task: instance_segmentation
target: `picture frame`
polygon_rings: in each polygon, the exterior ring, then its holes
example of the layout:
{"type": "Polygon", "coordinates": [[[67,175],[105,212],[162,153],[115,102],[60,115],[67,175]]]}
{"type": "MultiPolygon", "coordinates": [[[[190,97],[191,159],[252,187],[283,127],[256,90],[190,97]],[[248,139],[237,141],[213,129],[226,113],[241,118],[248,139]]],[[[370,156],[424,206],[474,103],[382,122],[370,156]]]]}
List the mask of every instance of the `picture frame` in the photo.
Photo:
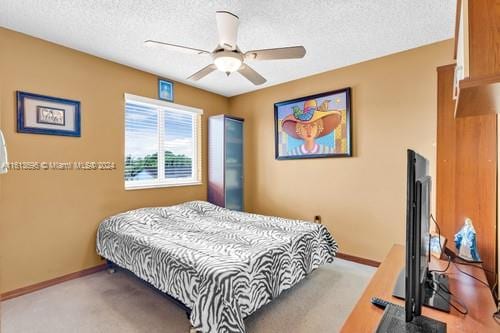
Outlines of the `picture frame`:
{"type": "Polygon", "coordinates": [[[81,115],[80,102],[74,100],[31,93],[20,91],[16,91],[17,107],[17,133],[23,133],[81,137],[81,115]]]}
{"type": "Polygon", "coordinates": [[[275,156],[277,160],[342,157],[352,157],[352,130],[351,87],[345,88],[276,103],[274,104],[275,156]]]}
{"type": "Polygon", "coordinates": [[[158,97],[159,99],[171,102],[175,101],[174,100],[174,87],[173,82],[163,79],[159,78],[161,79],[158,79],[158,97]]]}
{"type": "Polygon", "coordinates": [[[430,251],[431,255],[438,259],[444,259],[444,252],[446,245],[447,240],[444,236],[436,234],[432,234],[431,236],[430,243],[430,251]]]}

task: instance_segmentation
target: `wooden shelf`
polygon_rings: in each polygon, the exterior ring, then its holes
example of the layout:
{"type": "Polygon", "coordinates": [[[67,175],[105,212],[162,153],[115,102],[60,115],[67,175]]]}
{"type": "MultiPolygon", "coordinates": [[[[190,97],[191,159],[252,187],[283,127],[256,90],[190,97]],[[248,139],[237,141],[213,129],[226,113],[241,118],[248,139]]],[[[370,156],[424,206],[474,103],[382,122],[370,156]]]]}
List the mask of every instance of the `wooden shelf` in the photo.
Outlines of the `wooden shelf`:
{"type": "Polygon", "coordinates": [[[455,106],[455,117],[462,117],[488,114],[500,112],[500,75],[493,75],[475,79],[468,78],[460,81],[459,86],[457,100],[455,106]]]}
{"type": "Polygon", "coordinates": [[[459,82],[459,88],[461,89],[465,89],[477,87],[490,84],[494,84],[500,82],[500,74],[495,74],[497,75],[492,75],[480,77],[475,79],[467,78],[459,82]]]}

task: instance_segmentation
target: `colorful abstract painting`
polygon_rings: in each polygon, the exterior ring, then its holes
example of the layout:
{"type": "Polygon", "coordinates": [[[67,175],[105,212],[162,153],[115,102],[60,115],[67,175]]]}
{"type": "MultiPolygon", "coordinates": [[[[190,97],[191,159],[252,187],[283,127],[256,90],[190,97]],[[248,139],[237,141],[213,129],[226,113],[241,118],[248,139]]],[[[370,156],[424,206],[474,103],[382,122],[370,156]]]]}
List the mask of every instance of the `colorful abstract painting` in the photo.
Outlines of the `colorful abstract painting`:
{"type": "Polygon", "coordinates": [[[284,159],[316,158],[323,157],[347,157],[352,155],[351,150],[351,107],[350,88],[343,89],[278,103],[274,104],[275,114],[275,137],[276,159],[284,159]]]}

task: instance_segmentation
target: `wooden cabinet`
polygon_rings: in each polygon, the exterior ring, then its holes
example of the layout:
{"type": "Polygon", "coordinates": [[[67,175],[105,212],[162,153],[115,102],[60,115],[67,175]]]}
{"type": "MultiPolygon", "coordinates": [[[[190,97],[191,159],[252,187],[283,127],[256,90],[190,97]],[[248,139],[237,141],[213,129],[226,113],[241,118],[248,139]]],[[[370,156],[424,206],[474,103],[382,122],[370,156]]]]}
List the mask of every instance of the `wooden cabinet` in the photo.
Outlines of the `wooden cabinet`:
{"type": "Polygon", "coordinates": [[[494,285],[497,257],[497,222],[496,218],[497,204],[497,114],[486,114],[473,117],[453,118],[454,102],[452,96],[452,90],[455,65],[449,65],[438,68],[437,168],[436,181],[436,217],[442,233],[449,241],[448,246],[454,250],[453,236],[463,224],[466,217],[471,218],[477,233],[479,252],[484,264],[484,268],[490,271],[487,275],[490,284],[494,285]]]}
{"type": "Polygon", "coordinates": [[[456,61],[454,85],[455,116],[459,117],[500,112],[500,0],[457,0],[457,16],[455,54],[456,61]]]}
{"type": "Polygon", "coordinates": [[[240,118],[225,115],[209,116],[208,125],[208,201],[222,207],[240,211],[244,209],[243,200],[243,128],[244,120],[240,118]]]}

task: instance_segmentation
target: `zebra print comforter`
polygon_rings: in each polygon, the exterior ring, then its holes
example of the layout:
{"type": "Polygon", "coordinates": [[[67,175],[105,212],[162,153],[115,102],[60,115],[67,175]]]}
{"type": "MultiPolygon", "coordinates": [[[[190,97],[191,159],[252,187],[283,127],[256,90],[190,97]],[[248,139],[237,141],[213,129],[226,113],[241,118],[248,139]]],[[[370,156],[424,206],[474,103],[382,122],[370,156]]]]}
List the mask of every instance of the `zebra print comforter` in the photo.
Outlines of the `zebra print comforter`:
{"type": "Polygon", "coordinates": [[[190,320],[194,328],[203,333],[236,332],[245,332],[244,318],[275,298],[283,291],[291,287],[320,265],[332,261],[337,251],[337,245],[328,231],[323,225],[308,222],[233,211],[201,201],[194,201],[168,207],[144,208],[122,213],[105,219],[99,226],[97,236],[97,251],[99,255],[131,271],[160,290],[179,300],[191,309],[190,320]]]}

